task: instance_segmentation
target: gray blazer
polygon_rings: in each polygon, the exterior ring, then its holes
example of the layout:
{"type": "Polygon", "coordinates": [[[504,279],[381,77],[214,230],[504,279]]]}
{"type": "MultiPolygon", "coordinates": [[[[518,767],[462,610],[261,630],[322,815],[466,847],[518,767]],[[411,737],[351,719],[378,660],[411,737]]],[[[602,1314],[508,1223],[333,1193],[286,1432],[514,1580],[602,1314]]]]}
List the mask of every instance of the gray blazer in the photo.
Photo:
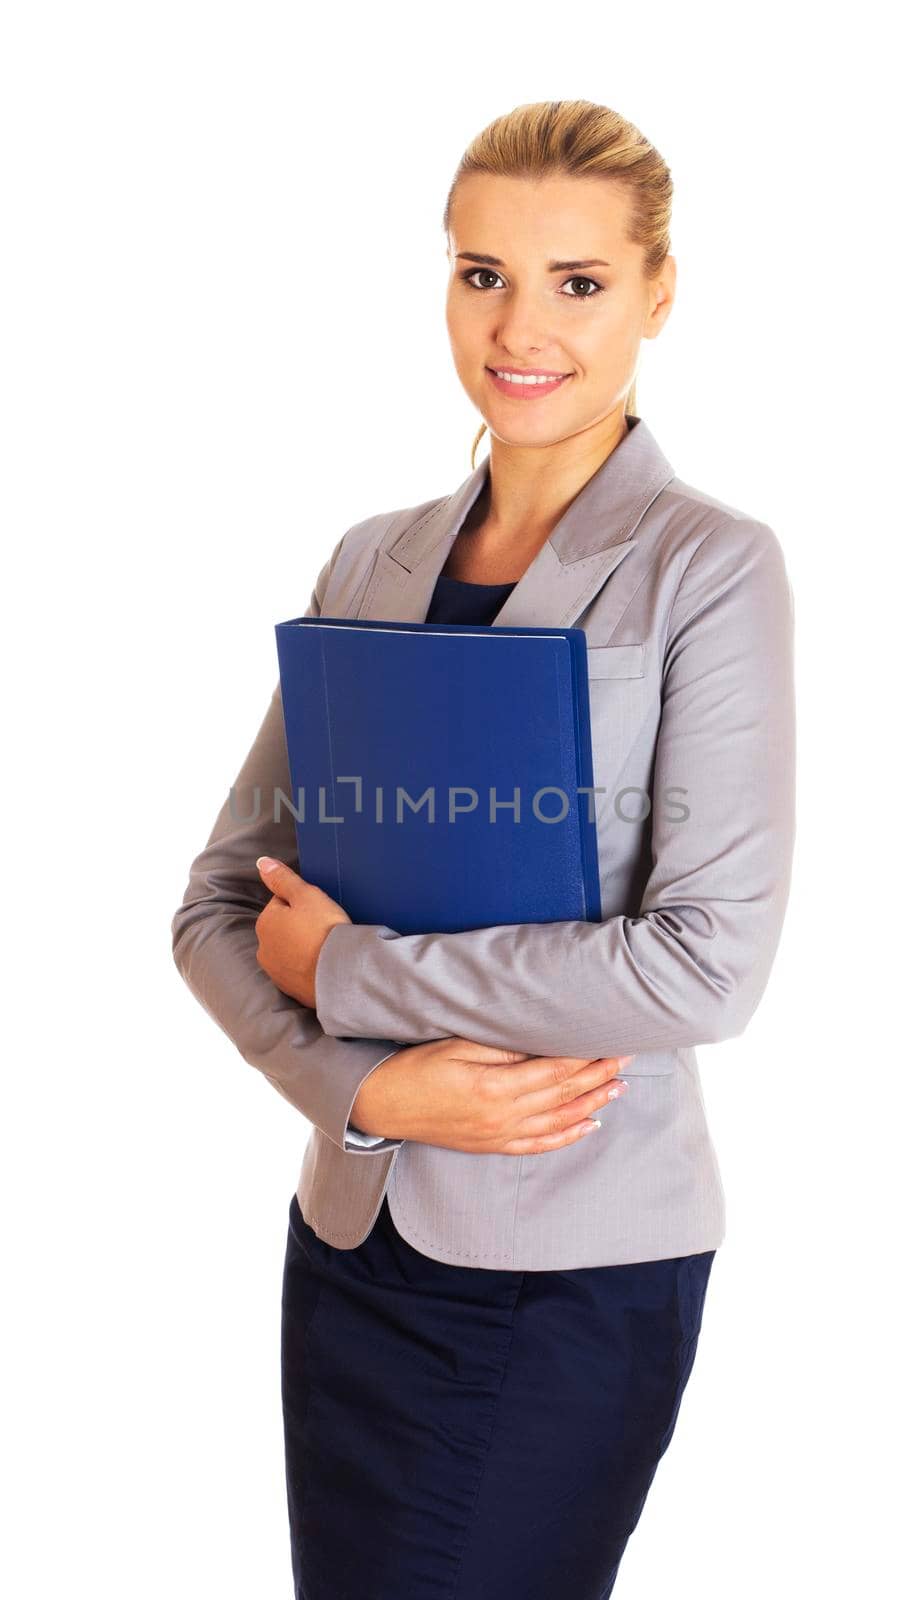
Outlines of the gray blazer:
{"type": "MultiPolygon", "coordinates": [[[[316,1012],[280,992],[257,963],[254,922],[269,896],[254,863],[265,852],[298,868],[293,818],[285,804],[274,821],[274,791],[292,797],[278,683],[255,741],[201,851],[172,924],[174,960],[187,985],[241,1052],[312,1125],[296,1190],[303,1215],[322,1240],[345,1250],[367,1236],[386,1193],[397,1228],[419,1251],[444,1262],[514,1270],[566,1269],[661,1258],[718,1248],[725,1234],[724,1195],[704,1109],[695,1047],[742,1033],[767,985],[787,905],[794,840],[795,733],[792,594],[779,541],[770,527],[680,481],[643,420],[632,418],[629,432],[577,495],[504,604],[493,625],[578,626],[587,634],[602,920],[497,926],[464,932],[402,936],[387,926],[339,925],[330,930],[316,965],[316,1012]],[[364,1078],[399,1047],[449,1035],[542,1055],[600,1056],[635,1052],[625,1096],[603,1108],[601,1130],[562,1149],[531,1156],[470,1154],[410,1141],[361,1137],[349,1124],[352,1105],[364,1078]]],[[[369,518],[347,530],[318,575],[308,615],[423,621],[437,577],[489,470],[487,457],[452,495],[369,518]]]]}

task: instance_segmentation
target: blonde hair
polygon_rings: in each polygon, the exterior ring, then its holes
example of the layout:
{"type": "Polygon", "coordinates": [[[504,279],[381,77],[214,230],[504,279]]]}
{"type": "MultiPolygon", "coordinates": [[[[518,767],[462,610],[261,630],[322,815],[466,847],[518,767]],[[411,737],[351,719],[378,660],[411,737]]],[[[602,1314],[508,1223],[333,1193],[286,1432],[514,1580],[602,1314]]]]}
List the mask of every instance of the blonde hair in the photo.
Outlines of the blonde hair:
{"type": "MultiPolygon", "coordinates": [[[[472,139],[461,159],[449,189],[443,216],[444,233],[449,233],[454,194],[461,179],[470,174],[537,178],[545,176],[602,177],[622,186],[629,192],[628,240],[642,247],[644,276],[655,277],[663,267],[670,248],[670,224],[673,187],[670,171],[659,152],[632,123],[610,108],[583,99],[523,104],[493,121],[472,139]]],[[[636,382],[634,378],[625,400],[625,416],[636,416],[636,382]]],[[[488,425],[483,422],[473,442],[471,456],[473,470],[476,449],[488,425]]]]}

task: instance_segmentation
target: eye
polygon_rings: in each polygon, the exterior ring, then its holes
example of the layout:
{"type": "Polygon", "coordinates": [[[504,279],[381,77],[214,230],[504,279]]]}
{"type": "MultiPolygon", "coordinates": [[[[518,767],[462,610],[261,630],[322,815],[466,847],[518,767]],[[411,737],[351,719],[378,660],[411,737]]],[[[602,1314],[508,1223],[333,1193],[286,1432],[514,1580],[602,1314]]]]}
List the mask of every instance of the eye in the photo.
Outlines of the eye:
{"type": "MultiPolygon", "coordinates": [[[[564,298],[580,300],[593,299],[603,291],[603,286],[588,277],[575,276],[566,280],[566,284],[589,284],[592,291],[584,294],[563,294],[564,298]]],[[[472,280],[483,274],[490,278],[499,279],[500,275],[492,269],[484,267],[466,270],[460,274],[462,279],[480,292],[486,292],[492,285],[473,284],[472,280]]]]}
{"type": "MultiPolygon", "coordinates": [[[[470,269],[463,271],[460,275],[463,281],[470,283],[473,278],[483,273],[490,277],[498,277],[499,275],[491,269],[482,267],[474,269],[470,269]]],[[[472,284],[472,288],[482,289],[482,285],[472,284]]]]}
{"type": "Polygon", "coordinates": [[[583,299],[595,298],[596,295],[602,292],[602,286],[592,279],[587,277],[576,276],[567,280],[567,283],[581,284],[589,284],[594,292],[580,295],[573,295],[567,296],[568,298],[583,299]]]}

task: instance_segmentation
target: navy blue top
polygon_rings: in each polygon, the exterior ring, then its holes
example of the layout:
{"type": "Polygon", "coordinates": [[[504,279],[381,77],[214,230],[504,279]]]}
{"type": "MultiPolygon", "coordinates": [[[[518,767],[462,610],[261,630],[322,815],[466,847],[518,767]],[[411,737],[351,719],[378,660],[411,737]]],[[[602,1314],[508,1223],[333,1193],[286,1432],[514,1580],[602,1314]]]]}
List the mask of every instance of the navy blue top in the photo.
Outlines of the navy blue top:
{"type": "Polygon", "coordinates": [[[515,586],[515,582],[496,584],[480,584],[441,575],[437,580],[425,620],[431,622],[483,625],[491,624],[515,586]]]}

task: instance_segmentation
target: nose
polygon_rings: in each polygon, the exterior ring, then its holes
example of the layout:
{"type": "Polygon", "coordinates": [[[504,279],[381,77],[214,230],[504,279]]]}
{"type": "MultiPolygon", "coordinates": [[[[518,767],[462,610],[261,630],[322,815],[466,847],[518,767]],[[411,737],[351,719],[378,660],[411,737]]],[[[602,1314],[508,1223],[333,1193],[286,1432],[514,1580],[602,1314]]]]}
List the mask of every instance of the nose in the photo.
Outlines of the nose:
{"type": "Polygon", "coordinates": [[[549,337],[540,301],[532,293],[514,292],[509,302],[500,308],[495,331],[497,345],[519,364],[531,364],[533,358],[538,360],[544,350],[549,349],[549,337]]]}

